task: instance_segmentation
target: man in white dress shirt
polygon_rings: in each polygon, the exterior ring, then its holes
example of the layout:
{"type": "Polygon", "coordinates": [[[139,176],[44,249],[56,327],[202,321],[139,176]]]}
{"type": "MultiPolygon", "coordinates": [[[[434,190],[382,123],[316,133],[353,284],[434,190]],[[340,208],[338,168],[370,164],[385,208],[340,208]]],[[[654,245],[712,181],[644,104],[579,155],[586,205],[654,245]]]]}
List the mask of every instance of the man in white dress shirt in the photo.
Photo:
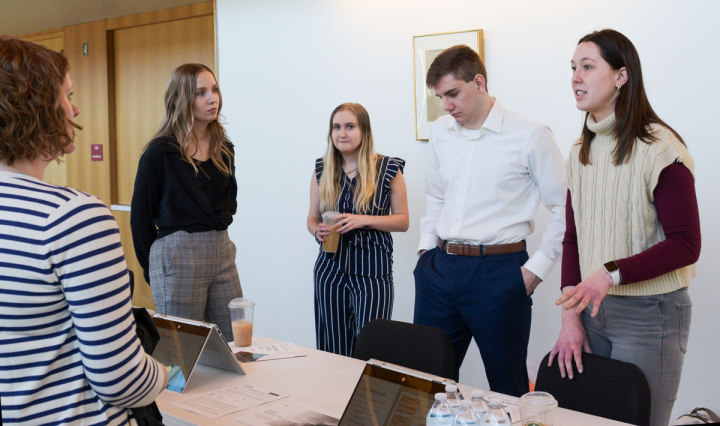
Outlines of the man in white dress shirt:
{"type": "Polygon", "coordinates": [[[448,334],[455,348],[456,381],[466,352],[473,336],[480,350],[492,391],[519,396],[529,391],[526,359],[532,313],[531,294],[560,257],[565,224],[566,181],[563,159],[549,127],[504,109],[498,100],[488,95],[486,70],[478,54],[466,46],[454,46],[441,53],[430,66],[426,82],[442,101],[444,110],[450,114],[433,122],[428,152],[426,194],[427,204],[426,215],[421,222],[421,238],[418,250],[420,257],[414,272],[416,288],[414,323],[440,327],[448,334]],[[552,212],[539,249],[529,257],[524,241],[533,230],[535,217],[540,201],[552,212]]]}

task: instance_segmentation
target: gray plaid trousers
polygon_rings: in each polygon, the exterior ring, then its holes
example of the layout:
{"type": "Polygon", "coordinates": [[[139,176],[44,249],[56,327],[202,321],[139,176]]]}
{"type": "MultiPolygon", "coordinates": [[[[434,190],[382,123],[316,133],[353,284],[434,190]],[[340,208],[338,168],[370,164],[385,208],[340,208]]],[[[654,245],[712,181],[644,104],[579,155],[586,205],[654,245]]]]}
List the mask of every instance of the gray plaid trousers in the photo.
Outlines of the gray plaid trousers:
{"type": "Polygon", "coordinates": [[[154,300],[158,313],[217,324],[227,340],[232,340],[232,330],[228,306],[231,299],[243,297],[242,290],[235,261],[236,248],[226,230],[191,233],[180,231],[156,240],[150,248],[150,283],[154,300]]]}

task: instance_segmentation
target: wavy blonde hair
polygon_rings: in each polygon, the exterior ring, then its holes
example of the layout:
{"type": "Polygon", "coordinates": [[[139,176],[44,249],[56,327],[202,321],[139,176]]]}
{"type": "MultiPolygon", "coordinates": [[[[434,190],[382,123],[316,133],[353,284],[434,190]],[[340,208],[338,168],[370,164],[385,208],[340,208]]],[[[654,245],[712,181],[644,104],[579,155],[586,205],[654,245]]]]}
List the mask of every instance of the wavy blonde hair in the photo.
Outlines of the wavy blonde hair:
{"type": "MultiPolygon", "coordinates": [[[[188,148],[191,144],[199,152],[199,144],[193,132],[194,117],[192,112],[195,96],[197,75],[205,71],[210,72],[217,81],[212,70],[203,64],[189,63],[177,67],[172,73],[168,82],[165,94],[165,114],[160,129],[153,138],[172,136],[177,140],[182,159],[192,165],[197,174],[198,170],[196,163],[188,153],[188,148]]],[[[218,85],[218,118],[207,125],[210,144],[210,158],[220,172],[227,176],[233,174],[230,166],[233,155],[225,141],[229,140],[226,132],[219,120],[222,104],[222,96],[218,85]]]]}
{"type": "Polygon", "coordinates": [[[362,105],[355,103],[345,103],[335,108],[331,115],[329,125],[327,150],[324,159],[324,168],[319,184],[320,202],[321,212],[337,210],[338,206],[338,199],[341,189],[340,180],[343,160],[340,152],[335,146],[332,139],[333,120],[335,115],[341,111],[350,111],[355,115],[361,134],[361,139],[356,178],[357,183],[354,190],[354,197],[355,211],[359,213],[365,213],[370,210],[370,204],[374,199],[377,176],[376,157],[374,152],[372,132],[368,113],[362,105]]]}

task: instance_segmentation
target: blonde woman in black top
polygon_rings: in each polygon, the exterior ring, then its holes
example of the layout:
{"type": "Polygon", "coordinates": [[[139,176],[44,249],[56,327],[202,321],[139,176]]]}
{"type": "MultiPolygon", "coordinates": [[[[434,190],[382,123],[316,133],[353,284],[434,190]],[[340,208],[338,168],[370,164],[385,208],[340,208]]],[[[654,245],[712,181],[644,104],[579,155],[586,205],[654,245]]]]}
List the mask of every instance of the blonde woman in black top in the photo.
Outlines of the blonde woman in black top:
{"type": "Polygon", "coordinates": [[[131,225],[136,256],[152,289],[154,302],[159,313],[215,323],[226,336],[233,336],[227,305],[232,298],[243,297],[235,261],[235,246],[228,237],[227,229],[236,211],[237,184],[235,179],[234,150],[218,118],[222,105],[222,99],[215,75],[203,64],[185,64],[173,70],[165,95],[165,114],[161,128],[145,149],[139,163],[132,200],[131,225]]]}

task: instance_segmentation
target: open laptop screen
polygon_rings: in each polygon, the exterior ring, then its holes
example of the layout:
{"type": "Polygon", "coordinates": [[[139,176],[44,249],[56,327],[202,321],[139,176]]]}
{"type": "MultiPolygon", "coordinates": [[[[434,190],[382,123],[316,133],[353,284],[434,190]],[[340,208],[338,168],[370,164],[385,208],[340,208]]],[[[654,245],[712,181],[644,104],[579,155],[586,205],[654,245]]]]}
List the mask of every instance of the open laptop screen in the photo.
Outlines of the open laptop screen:
{"type": "Polygon", "coordinates": [[[174,321],[155,315],[153,319],[160,336],[160,340],[153,353],[153,358],[169,368],[170,379],[168,385],[169,389],[179,392],[183,390],[197,361],[200,356],[206,341],[211,331],[210,327],[174,321]]]}
{"type": "Polygon", "coordinates": [[[426,417],[429,410],[434,402],[435,393],[445,391],[445,385],[453,382],[442,379],[430,380],[431,376],[400,367],[389,365],[385,366],[374,364],[370,361],[366,366],[341,419],[339,425],[425,425],[426,417]]]}

